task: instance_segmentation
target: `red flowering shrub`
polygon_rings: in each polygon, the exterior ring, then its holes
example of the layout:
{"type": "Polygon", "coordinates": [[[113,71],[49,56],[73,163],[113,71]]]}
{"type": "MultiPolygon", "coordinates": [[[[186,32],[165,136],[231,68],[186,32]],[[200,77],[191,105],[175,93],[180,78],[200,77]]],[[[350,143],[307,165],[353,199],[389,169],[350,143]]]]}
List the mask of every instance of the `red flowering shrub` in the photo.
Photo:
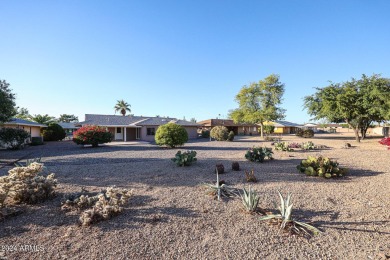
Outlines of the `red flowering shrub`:
{"type": "Polygon", "coordinates": [[[111,142],[113,139],[113,135],[104,127],[102,127],[94,125],[87,125],[82,127],[73,133],[73,141],[77,144],[81,144],[83,145],[87,144],[91,144],[93,147],[97,147],[99,143],[100,144],[111,142]]]}
{"type": "Polygon", "coordinates": [[[389,150],[390,150],[390,137],[386,137],[388,138],[384,138],[379,141],[380,144],[385,145],[386,145],[389,150]]]}

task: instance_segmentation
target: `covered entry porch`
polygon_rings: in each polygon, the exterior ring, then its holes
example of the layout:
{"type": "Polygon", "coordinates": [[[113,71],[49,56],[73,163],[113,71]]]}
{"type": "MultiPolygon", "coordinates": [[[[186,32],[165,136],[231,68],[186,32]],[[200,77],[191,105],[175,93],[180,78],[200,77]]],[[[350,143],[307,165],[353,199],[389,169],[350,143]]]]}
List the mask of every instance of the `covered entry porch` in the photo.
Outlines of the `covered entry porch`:
{"type": "Polygon", "coordinates": [[[114,141],[131,141],[140,140],[141,138],[141,127],[139,126],[132,126],[129,125],[125,126],[113,126],[107,127],[110,133],[112,133],[113,137],[114,137],[114,141]]]}

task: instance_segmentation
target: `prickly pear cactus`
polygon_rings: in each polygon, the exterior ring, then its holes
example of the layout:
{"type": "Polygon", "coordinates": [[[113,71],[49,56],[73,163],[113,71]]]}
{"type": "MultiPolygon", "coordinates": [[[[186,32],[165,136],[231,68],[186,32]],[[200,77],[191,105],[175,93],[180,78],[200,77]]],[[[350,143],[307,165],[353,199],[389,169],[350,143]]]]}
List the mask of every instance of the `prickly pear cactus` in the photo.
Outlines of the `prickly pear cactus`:
{"type": "Polygon", "coordinates": [[[300,161],[302,162],[297,166],[297,168],[300,172],[305,174],[309,176],[316,176],[328,178],[338,177],[342,177],[347,173],[347,169],[339,167],[339,163],[335,161],[330,160],[329,158],[320,156],[317,158],[313,156],[308,156],[308,158],[304,160],[300,161]]]}
{"type": "Polygon", "coordinates": [[[196,154],[197,154],[196,151],[189,151],[181,152],[183,151],[178,151],[175,156],[175,158],[170,159],[175,162],[178,166],[188,166],[192,164],[193,162],[197,161],[196,154]]]}

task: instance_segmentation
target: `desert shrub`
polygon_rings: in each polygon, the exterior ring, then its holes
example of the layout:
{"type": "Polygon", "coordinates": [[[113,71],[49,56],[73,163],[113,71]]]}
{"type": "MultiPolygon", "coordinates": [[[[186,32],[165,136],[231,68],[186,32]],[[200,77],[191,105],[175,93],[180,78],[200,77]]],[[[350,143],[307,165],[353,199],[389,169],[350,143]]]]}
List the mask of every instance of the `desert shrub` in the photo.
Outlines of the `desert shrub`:
{"type": "Polygon", "coordinates": [[[275,145],[275,150],[284,151],[286,151],[289,152],[294,150],[288,146],[290,145],[286,142],[277,142],[273,145],[275,145]]]}
{"type": "Polygon", "coordinates": [[[257,182],[257,178],[255,176],[253,168],[251,171],[245,171],[245,175],[247,183],[248,182],[257,182]]]}
{"type": "Polygon", "coordinates": [[[221,174],[225,173],[224,172],[224,165],[222,164],[216,164],[216,173],[221,174]]]}
{"type": "Polygon", "coordinates": [[[289,143],[288,146],[290,148],[301,148],[301,145],[299,143],[293,142],[291,143],[289,143]]]}
{"type": "Polygon", "coordinates": [[[230,131],[227,138],[228,141],[233,141],[234,139],[235,134],[234,133],[233,131],[230,131]]]}
{"type": "Polygon", "coordinates": [[[82,188],[81,192],[77,192],[68,194],[65,194],[61,202],[61,209],[66,210],[71,210],[75,209],[78,210],[88,208],[88,207],[92,207],[98,200],[99,199],[98,194],[91,196],[92,195],[87,193],[89,192],[83,188],[82,188]]]}
{"type": "Polygon", "coordinates": [[[41,137],[33,137],[32,136],[30,145],[36,146],[37,145],[43,145],[43,137],[39,136],[41,137]]]}
{"type": "Polygon", "coordinates": [[[210,132],[210,136],[214,139],[218,141],[226,141],[228,138],[228,129],[224,126],[214,126],[210,132]]]}
{"type": "Polygon", "coordinates": [[[344,176],[347,172],[347,170],[348,169],[339,167],[339,163],[335,161],[330,160],[329,158],[320,156],[317,158],[313,156],[307,156],[309,157],[305,160],[300,161],[302,162],[297,166],[297,169],[302,173],[304,173],[309,176],[316,176],[328,178],[336,177],[340,177],[344,176]]]}
{"type": "Polygon", "coordinates": [[[304,130],[300,128],[298,130],[297,128],[295,135],[299,137],[302,137],[303,136],[303,132],[304,130]]]}
{"type": "Polygon", "coordinates": [[[55,188],[58,180],[54,179],[54,174],[52,173],[46,176],[43,175],[44,165],[41,163],[34,162],[25,167],[15,167],[8,172],[8,175],[0,177],[0,207],[3,207],[7,204],[16,204],[25,203],[32,204],[40,202],[52,197],[55,195],[55,188]]]}
{"type": "Polygon", "coordinates": [[[303,129],[302,137],[305,138],[310,138],[314,136],[314,131],[311,129],[305,129],[304,131],[303,129]]]}
{"type": "Polygon", "coordinates": [[[103,193],[97,194],[97,200],[91,209],[88,209],[82,212],[79,219],[82,226],[86,226],[105,220],[107,220],[119,214],[123,211],[123,207],[127,204],[129,200],[132,195],[132,191],[130,191],[123,189],[119,189],[114,187],[110,187],[103,193]]]}
{"type": "Polygon", "coordinates": [[[247,151],[245,155],[245,158],[250,161],[255,162],[260,162],[260,163],[264,162],[264,159],[267,158],[271,160],[273,159],[272,154],[273,154],[272,149],[273,148],[261,147],[253,147],[253,148],[247,151]]]}
{"type": "Polygon", "coordinates": [[[277,142],[281,142],[282,138],[281,136],[268,136],[268,135],[264,137],[264,140],[267,141],[277,142]]]}
{"type": "Polygon", "coordinates": [[[47,128],[46,128],[42,130],[42,134],[44,141],[59,141],[64,139],[66,135],[66,133],[64,129],[58,124],[54,123],[50,123],[47,128]]]}
{"type": "Polygon", "coordinates": [[[387,149],[390,150],[390,137],[386,137],[388,138],[384,138],[379,141],[380,144],[383,145],[387,146],[387,149]]]}
{"type": "Polygon", "coordinates": [[[237,162],[232,162],[232,170],[235,171],[239,171],[240,169],[239,163],[237,162]]]}
{"type": "Polygon", "coordinates": [[[1,128],[0,131],[0,146],[4,147],[5,148],[15,150],[23,148],[25,144],[28,137],[30,136],[29,133],[22,129],[12,128],[1,128]]]}
{"type": "Polygon", "coordinates": [[[208,130],[202,130],[201,135],[202,138],[210,138],[210,131],[208,130]]]}
{"type": "Polygon", "coordinates": [[[100,144],[111,142],[113,140],[113,136],[106,128],[94,125],[88,125],[80,128],[76,131],[73,134],[73,140],[76,144],[87,145],[85,144],[90,144],[94,147],[96,147],[100,144]]]}
{"type": "Polygon", "coordinates": [[[275,127],[272,125],[264,125],[263,128],[263,132],[268,135],[274,133],[274,131],[275,127]]]}
{"type": "Polygon", "coordinates": [[[188,166],[192,164],[193,162],[197,161],[196,154],[197,154],[196,151],[186,151],[184,152],[178,151],[175,156],[175,157],[171,159],[171,160],[177,164],[177,166],[188,166]]]}
{"type": "Polygon", "coordinates": [[[181,146],[188,141],[188,134],[184,127],[180,125],[178,125],[174,123],[167,123],[169,124],[162,125],[157,129],[155,137],[156,144],[160,146],[166,146],[172,148],[176,147],[177,146],[181,146]]]}

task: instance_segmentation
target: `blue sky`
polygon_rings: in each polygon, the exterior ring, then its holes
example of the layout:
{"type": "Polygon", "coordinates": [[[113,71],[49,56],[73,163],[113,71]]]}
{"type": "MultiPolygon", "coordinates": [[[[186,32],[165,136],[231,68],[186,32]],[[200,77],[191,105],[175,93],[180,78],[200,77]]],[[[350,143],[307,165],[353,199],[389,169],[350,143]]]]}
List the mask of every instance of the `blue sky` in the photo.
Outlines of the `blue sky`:
{"type": "Polygon", "coordinates": [[[75,114],[83,121],[85,113],[113,114],[115,102],[121,98],[131,104],[132,114],[152,116],[158,115],[201,120],[227,115],[229,110],[238,107],[234,98],[242,86],[261,79],[272,73],[278,74],[285,85],[284,101],[282,107],[286,109],[286,120],[301,123],[309,121],[309,117],[302,107],[302,98],[313,93],[315,87],[327,86],[328,81],[339,82],[366,74],[378,73],[390,78],[390,1],[324,1],[209,1],[96,1],[20,1],[2,0],[0,4],[0,79],[6,80],[17,95],[17,106],[28,108],[31,114],[47,114],[58,117],[60,113],[75,114]]]}

